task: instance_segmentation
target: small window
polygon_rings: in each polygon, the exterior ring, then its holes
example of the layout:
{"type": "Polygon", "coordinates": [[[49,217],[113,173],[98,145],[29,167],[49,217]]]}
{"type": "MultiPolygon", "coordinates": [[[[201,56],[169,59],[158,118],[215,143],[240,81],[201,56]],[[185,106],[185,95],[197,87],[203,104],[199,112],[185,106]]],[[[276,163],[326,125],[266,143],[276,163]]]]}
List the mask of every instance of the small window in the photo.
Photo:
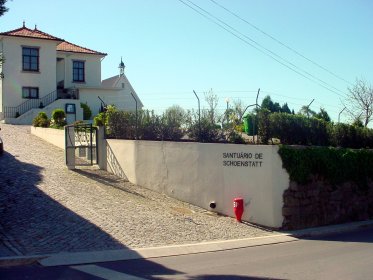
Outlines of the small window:
{"type": "Polygon", "coordinates": [[[35,87],[23,87],[22,90],[22,98],[29,99],[38,99],[39,97],[39,88],[35,87]]]}
{"type": "Polygon", "coordinates": [[[66,114],[75,114],[76,112],[75,104],[72,104],[69,103],[65,104],[65,110],[66,114]]]}
{"type": "Polygon", "coordinates": [[[38,72],[39,70],[39,49],[37,48],[23,47],[22,50],[22,67],[23,71],[33,71],[38,72]]]}
{"type": "Polygon", "coordinates": [[[84,61],[73,61],[73,82],[85,82],[85,65],[84,61]]]}

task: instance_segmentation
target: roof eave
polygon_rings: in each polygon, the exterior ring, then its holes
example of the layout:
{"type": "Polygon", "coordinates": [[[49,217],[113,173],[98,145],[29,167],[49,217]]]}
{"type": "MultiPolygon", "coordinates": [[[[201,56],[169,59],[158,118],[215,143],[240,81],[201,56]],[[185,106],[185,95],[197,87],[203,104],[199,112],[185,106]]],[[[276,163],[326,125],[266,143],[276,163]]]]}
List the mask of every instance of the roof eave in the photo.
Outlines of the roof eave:
{"type": "Polygon", "coordinates": [[[71,51],[61,50],[57,50],[57,52],[68,53],[72,54],[73,53],[88,55],[96,55],[103,56],[107,56],[107,53],[91,53],[83,52],[71,51]]]}
{"type": "Polygon", "coordinates": [[[12,35],[0,33],[0,36],[3,37],[10,37],[25,38],[30,39],[43,40],[59,42],[64,42],[64,40],[62,39],[45,38],[34,37],[18,35],[12,35]]]}

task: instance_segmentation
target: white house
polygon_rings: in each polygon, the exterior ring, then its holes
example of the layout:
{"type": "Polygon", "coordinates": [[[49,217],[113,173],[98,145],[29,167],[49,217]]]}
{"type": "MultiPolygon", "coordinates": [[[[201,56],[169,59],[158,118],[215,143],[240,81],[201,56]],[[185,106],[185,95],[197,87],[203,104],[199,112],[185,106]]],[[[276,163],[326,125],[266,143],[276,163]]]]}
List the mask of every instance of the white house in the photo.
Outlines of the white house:
{"type": "Polygon", "coordinates": [[[101,62],[107,54],[79,46],[41,31],[36,28],[30,29],[23,24],[22,28],[0,33],[0,53],[5,61],[0,67],[0,121],[16,124],[31,124],[33,118],[41,111],[45,111],[49,116],[56,107],[66,110],[68,122],[72,122],[83,118],[82,110],[79,103],[85,103],[91,108],[93,116],[99,113],[100,109],[107,105],[114,105],[119,109],[131,111],[137,108],[141,109],[143,105],[124,73],[124,65],[122,61],[119,66],[120,70],[119,75],[101,81],[101,62]]]}

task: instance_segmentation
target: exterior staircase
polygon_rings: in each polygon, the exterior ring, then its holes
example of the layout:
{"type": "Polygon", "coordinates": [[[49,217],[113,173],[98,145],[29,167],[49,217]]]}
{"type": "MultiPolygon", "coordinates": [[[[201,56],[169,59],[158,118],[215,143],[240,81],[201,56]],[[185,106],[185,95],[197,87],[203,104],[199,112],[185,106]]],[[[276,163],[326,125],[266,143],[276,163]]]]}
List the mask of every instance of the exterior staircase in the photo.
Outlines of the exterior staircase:
{"type": "Polygon", "coordinates": [[[79,99],[79,93],[78,89],[58,89],[46,95],[41,98],[35,99],[30,99],[15,107],[4,107],[3,118],[17,118],[24,114],[32,109],[40,108],[41,109],[59,99],[79,99]]]}
{"type": "Polygon", "coordinates": [[[63,100],[70,99],[74,103],[79,104],[79,89],[58,89],[40,98],[36,99],[30,99],[15,107],[8,107],[4,106],[3,111],[3,118],[5,123],[22,124],[30,124],[39,111],[49,111],[55,108],[63,108],[63,102],[58,102],[63,100]]]}

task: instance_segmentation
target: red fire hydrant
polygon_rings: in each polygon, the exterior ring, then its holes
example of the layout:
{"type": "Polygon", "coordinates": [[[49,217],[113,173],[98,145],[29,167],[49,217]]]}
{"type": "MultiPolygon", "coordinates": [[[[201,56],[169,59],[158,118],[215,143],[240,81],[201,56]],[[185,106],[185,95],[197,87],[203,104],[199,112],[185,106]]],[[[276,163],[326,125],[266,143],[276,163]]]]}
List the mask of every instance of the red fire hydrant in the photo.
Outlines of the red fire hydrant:
{"type": "Polygon", "coordinates": [[[243,216],[244,207],[244,203],[243,198],[234,198],[233,203],[233,207],[236,218],[238,222],[241,222],[242,214],[243,216]]]}

